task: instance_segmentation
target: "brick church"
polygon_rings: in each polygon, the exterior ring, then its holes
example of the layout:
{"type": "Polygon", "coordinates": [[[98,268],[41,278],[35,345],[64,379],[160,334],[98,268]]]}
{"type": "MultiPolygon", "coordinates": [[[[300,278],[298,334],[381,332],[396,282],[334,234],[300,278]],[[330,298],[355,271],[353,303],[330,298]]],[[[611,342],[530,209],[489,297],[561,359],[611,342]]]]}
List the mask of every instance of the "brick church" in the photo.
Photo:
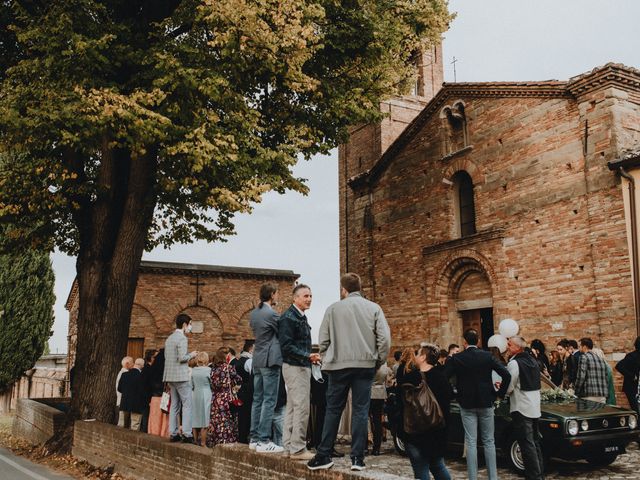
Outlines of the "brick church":
{"type": "MultiPolygon", "coordinates": [[[[249,323],[249,314],[259,301],[259,289],[262,284],[268,282],[278,284],[283,301],[291,291],[299,275],[289,270],[280,270],[146,261],[142,261],[132,311],[127,354],[135,358],[142,357],[145,349],[162,348],[166,339],[175,329],[175,317],[180,313],[186,313],[193,318],[193,329],[189,341],[190,349],[211,352],[222,346],[232,347],[239,352],[245,340],[254,338],[249,323]]],[[[65,306],[70,313],[69,330],[69,367],[74,365],[77,329],[78,299],[77,281],[75,280],[65,306]]]]}
{"type": "Polygon", "coordinates": [[[395,347],[427,339],[441,343],[460,342],[464,328],[477,327],[485,344],[503,318],[516,318],[526,339],[540,338],[551,348],[560,338],[591,336],[612,361],[631,348],[638,331],[638,270],[636,204],[640,196],[633,194],[640,154],[626,153],[640,150],[640,70],[612,63],[566,81],[444,83],[440,45],[419,58],[417,81],[412,94],[384,102],[380,107],[389,115],[379,124],[353,128],[348,142],[339,151],[341,270],[361,272],[366,296],[381,304],[389,320],[395,347]]]}

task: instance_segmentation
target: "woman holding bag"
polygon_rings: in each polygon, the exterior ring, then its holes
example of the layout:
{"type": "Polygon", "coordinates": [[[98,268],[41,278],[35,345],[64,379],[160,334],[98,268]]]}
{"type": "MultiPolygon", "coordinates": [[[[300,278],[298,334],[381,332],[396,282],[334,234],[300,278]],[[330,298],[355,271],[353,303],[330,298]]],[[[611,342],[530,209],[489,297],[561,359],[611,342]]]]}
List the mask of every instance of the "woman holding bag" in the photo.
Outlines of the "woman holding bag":
{"type": "Polygon", "coordinates": [[[438,360],[439,348],[431,343],[419,348],[417,352],[412,349],[406,349],[403,353],[400,366],[397,372],[397,383],[400,387],[403,396],[402,409],[403,426],[399,434],[403,441],[413,469],[415,478],[421,480],[430,480],[430,472],[436,480],[450,480],[451,477],[444,463],[444,455],[447,443],[447,424],[452,396],[452,389],[442,369],[434,368],[438,360]],[[440,408],[444,423],[432,428],[421,426],[403,424],[409,419],[419,417],[411,412],[404,412],[404,408],[415,408],[416,403],[405,397],[421,387],[423,380],[429,389],[440,408]],[[417,430],[424,431],[411,434],[417,430]]]}

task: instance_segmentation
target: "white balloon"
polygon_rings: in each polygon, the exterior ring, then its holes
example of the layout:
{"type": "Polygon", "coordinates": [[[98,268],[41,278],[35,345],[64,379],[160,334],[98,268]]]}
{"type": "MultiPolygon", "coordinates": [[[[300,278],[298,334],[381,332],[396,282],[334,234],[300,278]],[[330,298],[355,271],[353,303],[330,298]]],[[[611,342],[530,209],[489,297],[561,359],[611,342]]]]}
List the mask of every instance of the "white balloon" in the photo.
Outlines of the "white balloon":
{"type": "Polygon", "coordinates": [[[495,334],[489,338],[487,343],[488,347],[497,347],[502,354],[507,350],[507,346],[508,340],[503,335],[499,334],[495,334]]]}
{"type": "Polygon", "coordinates": [[[518,334],[519,330],[519,325],[515,320],[511,319],[505,319],[500,322],[499,327],[499,333],[508,339],[518,334]]]}

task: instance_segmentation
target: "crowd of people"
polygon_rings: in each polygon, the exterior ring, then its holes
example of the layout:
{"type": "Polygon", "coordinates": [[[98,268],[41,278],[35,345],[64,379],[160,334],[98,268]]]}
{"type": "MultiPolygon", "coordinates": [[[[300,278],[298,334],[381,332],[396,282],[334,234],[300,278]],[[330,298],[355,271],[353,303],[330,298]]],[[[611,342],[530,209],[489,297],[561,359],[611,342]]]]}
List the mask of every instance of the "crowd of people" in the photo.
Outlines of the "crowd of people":
{"type": "MultiPolygon", "coordinates": [[[[384,433],[382,421],[388,385],[401,391],[399,436],[403,439],[416,479],[451,479],[444,461],[450,403],[455,396],[459,404],[465,440],[468,479],[476,480],[478,434],[482,443],[489,479],[497,479],[494,433],[494,401],[508,396],[512,418],[525,465],[525,478],[542,479],[544,474],[538,424],[542,376],[586,401],[615,404],[612,370],[590,338],[560,340],[550,353],[541,339],[532,340],[528,345],[521,336],[510,337],[505,353],[494,347],[486,351],[478,347],[479,333],[471,328],[464,332],[462,347],[452,343],[446,351],[431,343],[395,352],[393,367],[386,366],[391,340],[388,325],[380,306],[362,297],[359,276],[349,273],[341,277],[341,300],[328,307],[318,333],[318,346],[312,346],[310,326],[304,313],[312,305],[311,287],[301,284],[294,287],[291,305],[280,314],[275,310],[279,295],[276,285],[266,284],[260,288],[260,304],[251,312],[250,323],[255,340],[246,340],[240,355],[223,346],[210,356],[207,352],[187,351],[192,318],[182,313],[175,318],[176,329],[168,338],[163,349],[146,351],[144,359],[124,358],[117,382],[118,425],[166,437],[173,441],[211,447],[217,444],[239,442],[260,453],[285,455],[293,460],[305,460],[310,470],[331,468],[338,453],[334,446],[342,423],[350,429],[352,470],[365,469],[365,455],[379,455],[384,433]],[[372,434],[371,449],[367,449],[369,426],[372,434]]],[[[635,349],[615,366],[624,377],[623,389],[634,411],[638,409],[638,372],[640,368],[640,336],[635,343],[635,349]]]]}

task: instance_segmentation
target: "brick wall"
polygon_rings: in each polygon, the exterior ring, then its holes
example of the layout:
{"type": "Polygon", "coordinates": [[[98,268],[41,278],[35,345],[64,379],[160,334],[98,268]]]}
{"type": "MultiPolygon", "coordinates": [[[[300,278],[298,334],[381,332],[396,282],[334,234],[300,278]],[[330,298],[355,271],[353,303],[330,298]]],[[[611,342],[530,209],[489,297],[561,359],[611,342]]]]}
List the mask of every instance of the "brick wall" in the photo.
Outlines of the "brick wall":
{"type": "Polygon", "coordinates": [[[626,150],[640,144],[640,97],[637,86],[640,73],[629,69],[617,74],[635,78],[627,86],[599,81],[618,67],[611,66],[569,82],[548,82],[513,85],[499,84],[449,84],[430,102],[398,144],[373,169],[383,164],[376,176],[349,188],[345,180],[356,175],[368,176],[352,153],[367,148],[352,141],[340,150],[341,267],[362,274],[365,294],[382,305],[390,324],[395,347],[427,339],[444,344],[461,341],[462,321],[459,305],[472,305],[473,300],[490,294],[495,325],[508,316],[518,320],[527,339],[540,338],[552,349],[559,338],[591,336],[612,361],[631,348],[636,335],[626,222],[619,179],[605,165],[626,150]],[[461,239],[456,233],[452,176],[462,169],[473,178],[477,234],[461,239]],[[442,109],[459,101],[463,102],[468,137],[466,148],[445,156],[442,109]]]}
{"type": "MultiPolygon", "coordinates": [[[[257,305],[260,286],[264,283],[271,282],[277,284],[280,290],[280,307],[287,308],[296,276],[293,272],[279,274],[252,274],[198,270],[189,271],[176,268],[145,268],[143,263],[137,286],[132,312],[129,338],[144,338],[144,349],[162,348],[166,339],[175,329],[175,317],[180,313],[187,313],[193,318],[193,332],[189,337],[189,350],[207,351],[211,354],[222,346],[232,347],[239,352],[245,339],[254,338],[248,322],[250,312],[257,305]],[[200,295],[196,307],[196,291],[200,295]],[[195,282],[202,284],[196,288],[195,282]]],[[[69,330],[69,368],[74,365],[77,330],[78,298],[73,291],[66,306],[70,313],[69,330]]]]}
{"type": "MultiPolygon", "coordinates": [[[[233,444],[220,446],[210,449],[191,445],[173,444],[162,438],[128,430],[94,421],[86,422],[78,421],[74,427],[73,455],[95,466],[114,465],[115,472],[141,480],[174,480],[178,478],[189,478],[189,480],[244,480],[248,479],[281,480],[295,480],[303,478],[318,479],[353,480],[371,478],[364,474],[354,474],[336,469],[312,472],[307,469],[304,462],[292,462],[278,455],[260,454],[250,451],[246,445],[233,444]]],[[[391,480],[401,477],[385,476],[391,480]]]]}
{"type": "Polygon", "coordinates": [[[65,417],[65,413],[61,409],[68,405],[68,399],[62,398],[53,398],[44,400],[35,400],[22,398],[17,400],[15,416],[12,427],[12,434],[25,440],[35,445],[43,443],[61,432],[65,417]]]}

